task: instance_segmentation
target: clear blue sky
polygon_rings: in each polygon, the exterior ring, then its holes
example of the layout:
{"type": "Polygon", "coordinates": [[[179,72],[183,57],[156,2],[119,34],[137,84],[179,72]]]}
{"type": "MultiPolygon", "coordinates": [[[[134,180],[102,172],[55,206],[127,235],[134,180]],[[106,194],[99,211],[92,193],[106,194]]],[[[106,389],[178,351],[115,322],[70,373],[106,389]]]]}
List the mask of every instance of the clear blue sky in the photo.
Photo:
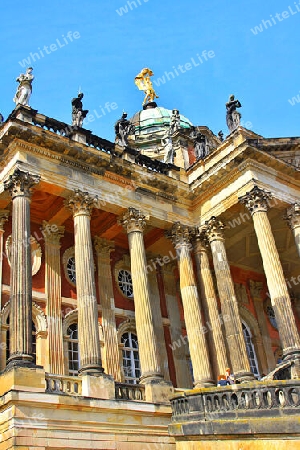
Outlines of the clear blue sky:
{"type": "Polygon", "coordinates": [[[28,3],[18,0],[13,2],[3,2],[1,9],[1,36],[2,89],[0,110],[5,117],[14,109],[13,97],[17,86],[15,78],[27,68],[20,66],[23,60],[30,57],[35,77],[30,105],[41,113],[65,122],[71,123],[71,99],[77,95],[79,85],[84,93],[84,108],[98,111],[94,121],[85,126],[94,133],[108,139],[114,139],[114,123],[121,115],[124,108],[130,117],[141,108],[143,93],[134,85],[134,78],[144,66],[153,70],[156,79],[171,71],[175,75],[157,88],[159,106],[178,109],[196,125],[207,125],[215,134],[221,129],[227,134],[225,118],[225,104],[230,94],[234,93],[244,106],[241,110],[243,121],[252,123],[252,130],[266,137],[300,136],[300,99],[293,107],[288,100],[300,93],[299,61],[300,39],[300,3],[297,10],[294,0],[274,1],[209,0],[205,2],[198,0],[137,0],[129,2],[124,0],[64,1],[38,2],[34,0],[28,3]],[[115,109],[98,119],[106,102],[118,104],[115,109]],[[204,51],[213,51],[215,56],[200,64],[198,57],[204,51]],[[33,60],[29,53],[37,53],[40,48],[45,56],[33,60]],[[189,69],[182,74],[178,66],[188,64],[189,69]],[[67,36],[68,32],[76,33],[77,38],[71,41],[67,36]],[[254,34],[252,30],[259,24],[262,30],[254,34]],[[120,8],[127,6],[128,12],[121,13],[120,8]],[[50,51],[50,44],[56,44],[56,50],[50,51]],[[45,45],[49,54],[44,49],[45,45]]]}

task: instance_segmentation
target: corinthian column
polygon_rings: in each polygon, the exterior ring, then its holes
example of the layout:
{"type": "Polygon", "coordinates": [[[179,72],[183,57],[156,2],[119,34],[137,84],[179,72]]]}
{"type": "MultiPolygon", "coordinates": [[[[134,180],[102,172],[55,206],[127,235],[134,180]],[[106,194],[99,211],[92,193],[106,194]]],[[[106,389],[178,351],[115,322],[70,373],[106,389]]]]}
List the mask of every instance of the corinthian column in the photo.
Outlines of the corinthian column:
{"type": "Polygon", "coordinates": [[[211,343],[213,364],[216,376],[225,373],[228,363],[225,343],[222,330],[222,326],[223,320],[226,321],[227,317],[223,317],[219,314],[217,300],[214,287],[212,275],[210,268],[207,248],[208,244],[207,239],[203,233],[197,231],[194,242],[194,252],[196,261],[198,278],[200,287],[202,305],[205,312],[205,316],[207,320],[206,326],[210,329],[208,336],[211,343]]]}
{"type": "Polygon", "coordinates": [[[288,209],[286,214],[284,217],[288,222],[289,226],[291,229],[294,235],[296,245],[298,254],[300,257],[300,204],[296,203],[288,209]]]}
{"type": "Polygon", "coordinates": [[[3,256],[3,242],[4,228],[4,224],[8,219],[9,211],[5,210],[0,210],[0,304],[1,306],[2,290],[2,276],[3,256]]]}
{"type": "Polygon", "coordinates": [[[190,252],[191,252],[192,246],[190,242],[191,232],[189,226],[183,226],[177,221],[168,234],[168,237],[172,239],[177,255],[179,265],[180,281],[180,288],[184,311],[184,316],[186,327],[192,364],[193,368],[194,382],[195,387],[202,387],[209,386],[214,384],[209,361],[208,349],[200,307],[200,305],[190,252]]]}
{"type": "Polygon", "coordinates": [[[254,375],[251,372],[239,313],[237,300],[235,295],[234,286],[231,276],[229,264],[227,258],[224,242],[224,238],[223,231],[224,227],[223,223],[213,216],[206,224],[205,230],[211,246],[212,253],[215,272],[217,280],[218,290],[221,303],[222,315],[227,318],[224,324],[229,349],[232,368],[236,379],[242,382],[254,379],[254,375]]]}
{"type": "Polygon", "coordinates": [[[90,227],[90,220],[92,209],[94,208],[97,198],[91,196],[86,192],[76,191],[68,200],[67,205],[73,213],[74,221],[75,243],[76,284],[78,311],[78,326],[79,342],[80,364],[80,373],[103,373],[100,349],[100,341],[98,321],[98,308],[96,296],[94,273],[94,265],[90,227]]]}
{"type": "Polygon", "coordinates": [[[103,363],[106,373],[112,375],[116,381],[121,381],[120,356],[118,342],[115,316],[114,305],[114,296],[111,271],[110,256],[111,251],[115,248],[112,242],[96,237],[95,240],[95,248],[97,253],[98,281],[100,301],[102,308],[102,323],[104,339],[103,356],[103,363]]]}
{"type": "Polygon", "coordinates": [[[300,353],[300,339],[296,324],[286,283],[275,242],[267,214],[268,206],[268,202],[272,197],[271,193],[265,191],[255,186],[251,191],[239,199],[247,208],[251,213],[262,259],[272,305],[274,310],[279,333],[283,348],[283,358],[290,358],[300,353]]]}
{"type": "Polygon", "coordinates": [[[10,191],[12,198],[12,235],[11,258],[11,294],[10,299],[11,303],[10,324],[10,356],[8,366],[29,366],[33,365],[32,348],[32,271],[30,237],[30,206],[31,188],[40,181],[40,176],[31,174],[17,169],[14,172],[4,184],[4,189],[10,191]]]}
{"type": "Polygon", "coordinates": [[[147,275],[147,265],[143,237],[143,232],[146,225],[146,217],[139,211],[130,207],[123,217],[122,224],[128,234],[129,245],[131,261],[131,271],[135,309],[135,317],[138,340],[141,371],[141,382],[147,382],[147,379],[163,379],[159,356],[157,338],[155,334],[153,313],[151,307],[149,285],[147,275]]]}
{"type": "Polygon", "coordinates": [[[48,355],[49,367],[48,371],[53,374],[64,374],[63,336],[62,331],[61,296],[61,275],[60,252],[60,240],[64,232],[64,227],[53,224],[50,224],[45,221],[43,223],[43,234],[45,241],[45,289],[47,301],[48,340],[48,355]]]}

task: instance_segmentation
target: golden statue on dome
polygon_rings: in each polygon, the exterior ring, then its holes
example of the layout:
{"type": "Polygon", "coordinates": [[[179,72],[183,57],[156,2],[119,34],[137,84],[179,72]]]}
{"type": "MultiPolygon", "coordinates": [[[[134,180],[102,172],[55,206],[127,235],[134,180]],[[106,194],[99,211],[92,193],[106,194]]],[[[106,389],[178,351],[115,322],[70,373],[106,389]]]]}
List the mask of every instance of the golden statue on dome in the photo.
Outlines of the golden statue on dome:
{"type": "Polygon", "coordinates": [[[151,69],[147,68],[143,68],[139,74],[135,77],[135,83],[137,86],[139,90],[143,90],[146,93],[143,103],[144,106],[146,103],[153,102],[155,98],[159,98],[159,96],[155,93],[150,77],[154,75],[151,69]]]}

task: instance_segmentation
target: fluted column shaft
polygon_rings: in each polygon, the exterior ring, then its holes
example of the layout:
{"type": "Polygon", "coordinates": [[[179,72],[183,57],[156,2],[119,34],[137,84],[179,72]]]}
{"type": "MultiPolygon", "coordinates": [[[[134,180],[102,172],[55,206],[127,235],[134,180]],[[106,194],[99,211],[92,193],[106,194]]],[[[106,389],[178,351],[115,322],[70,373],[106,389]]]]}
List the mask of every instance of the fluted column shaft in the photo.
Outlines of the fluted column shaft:
{"type": "Polygon", "coordinates": [[[208,350],[205,333],[202,331],[204,326],[202,318],[198,293],[194,274],[192,261],[190,252],[192,248],[190,241],[190,229],[176,222],[168,236],[172,238],[177,253],[180,277],[180,288],[184,311],[184,315],[187,333],[189,341],[189,346],[192,364],[193,368],[194,382],[195,387],[204,387],[214,384],[210,364],[208,350]]]}
{"type": "Polygon", "coordinates": [[[271,194],[257,187],[255,187],[244,196],[239,199],[249,210],[252,216],[255,230],[262,259],[272,305],[274,310],[279,333],[283,348],[283,358],[291,357],[296,354],[300,354],[300,339],[296,324],[286,283],[271,227],[267,214],[268,206],[268,200],[271,199],[271,194]]]}
{"type": "Polygon", "coordinates": [[[96,199],[87,193],[76,190],[74,195],[70,197],[67,204],[73,213],[74,220],[75,242],[75,253],[76,287],[77,293],[78,315],[79,350],[80,358],[80,373],[102,373],[103,371],[101,360],[99,328],[98,321],[98,307],[97,303],[94,273],[94,265],[90,226],[91,211],[95,205],[96,199]]]}
{"type": "Polygon", "coordinates": [[[221,305],[222,315],[228,317],[224,323],[227,341],[229,349],[232,369],[237,380],[242,381],[247,381],[255,378],[251,372],[239,313],[237,300],[235,295],[234,286],[232,279],[225,249],[223,232],[224,226],[222,222],[213,217],[206,223],[205,231],[211,246],[214,268],[217,280],[218,289],[221,305]]]}
{"type": "Polygon", "coordinates": [[[60,240],[63,235],[64,227],[58,226],[54,224],[50,224],[44,221],[43,224],[43,234],[45,241],[45,287],[47,302],[48,341],[48,361],[49,367],[48,371],[53,374],[65,374],[64,364],[63,345],[62,320],[61,305],[62,301],[61,294],[61,275],[60,252],[60,240]]]}
{"type": "Polygon", "coordinates": [[[298,254],[300,257],[300,204],[296,203],[288,209],[286,214],[284,217],[288,222],[289,226],[291,229],[293,233],[298,254]]]}
{"type": "MultiPolygon", "coordinates": [[[[2,277],[3,255],[3,242],[4,228],[4,224],[7,220],[8,219],[9,211],[4,210],[0,210],[0,265],[0,304],[1,306],[2,290],[2,277]]],[[[6,363],[6,348],[4,345],[0,346],[0,371],[4,370],[6,363]]],[[[3,324],[1,324],[1,319],[0,321],[0,341],[5,343],[6,335],[7,330],[3,330],[3,324]]]]}
{"type": "Polygon", "coordinates": [[[106,373],[112,375],[116,381],[121,382],[120,356],[118,342],[114,306],[114,297],[112,280],[110,258],[110,254],[114,247],[114,244],[104,239],[97,237],[95,239],[95,247],[97,254],[98,277],[98,281],[100,301],[102,308],[102,324],[104,340],[103,355],[103,363],[106,373]]]}
{"type": "Polygon", "coordinates": [[[223,318],[226,322],[227,317],[222,318],[222,315],[219,315],[218,305],[213,282],[212,274],[210,269],[207,246],[205,238],[198,233],[194,242],[194,252],[196,261],[198,278],[200,286],[201,300],[207,321],[207,328],[209,322],[209,336],[212,346],[212,358],[216,376],[217,375],[224,374],[229,364],[228,363],[226,348],[222,328],[223,318]]]}
{"type": "Polygon", "coordinates": [[[176,375],[177,387],[187,388],[192,387],[192,379],[187,362],[187,342],[185,338],[182,334],[182,330],[180,314],[178,302],[176,294],[176,281],[174,275],[174,266],[170,264],[165,264],[162,269],[163,273],[163,279],[167,310],[170,323],[171,347],[173,354],[176,375]]]}
{"type": "Polygon", "coordinates": [[[12,198],[12,235],[11,258],[11,294],[10,299],[11,303],[10,324],[10,352],[9,365],[32,365],[33,358],[32,355],[32,271],[30,237],[30,205],[31,189],[33,185],[39,182],[40,177],[17,169],[15,171],[4,184],[5,189],[10,191],[12,198]]]}
{"type": "Polygon", "coordinates": [[[141,214],[141,212],[133,208],[129,208],[128,212],[124,215],[122,223],[128,234],[129,247],[131,260],[131,271],[135,308],[135,317],[138,340],[141,371],[141,382],[147,381],[147,379],[162,378],[161,363],[160,365],[158,346],[153,323],[153,315],[151,307],[149,285],[147,275],[147,265],[143,237],[143,231],[146,224],[146,217],[141,214]]]}

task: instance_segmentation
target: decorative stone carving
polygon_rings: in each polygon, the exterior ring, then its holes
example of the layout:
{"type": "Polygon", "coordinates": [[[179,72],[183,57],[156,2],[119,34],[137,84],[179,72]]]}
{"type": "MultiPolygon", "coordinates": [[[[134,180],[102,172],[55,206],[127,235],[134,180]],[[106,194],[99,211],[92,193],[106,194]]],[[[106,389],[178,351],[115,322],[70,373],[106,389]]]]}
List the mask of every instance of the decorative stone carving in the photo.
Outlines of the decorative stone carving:
{"type": "Polygon", "coordinates": [[[234,95],[229,96],[229,100],[226,104],[227,113],[226,116],[226,121],[230,132],[233,132],[240,124],[241,115],[237,110],[236,112],[236,108],[240,108],[242,106],[238,99],[236,100],[234,95]]]}
{"type": "Polygon", "coordinates": [[[176,248],[181,245],[189,245],[190,243],[190,248],[192,248],[190,241],[194,233],[194,230],[190,227],[186,225],[183,225],[179,222],[175,222],[172,227],[166,234],[167,237],[172,240],[173,244],[176,248]]]}
{"type": "Polygon", "coordinates": [[[267,212],[269,208],[269,201],[274,197],[271,193],[259,188],[258,186],[254,186],[254,188],[243,196],[239,197],[239,201],[244,204],[251,214],[252,216],[256,212],[267,212]]]}
{"type": "Polygon", "coordinates": [[[142,214],[142,212],[132,207],[129,207],[127,212],[123,215],[122,219],[118,222],[126,229],[127,233],[135,232],[133,231],[143,232],[145,228],[147,220],[149,220],[149,216],[146,216],[142,214]]]}
{"type": "Polygon", "coordinates": [[[292,230],[297,227],[300,227],[300,203],[296,203],[287,209],[286,214],[284,217],[284,218],[288,223],[289,226],[292,230]]]}
{"type": "Polygon", "coordinates": [[[261,295],[263,287],[263,282],[256,281],[250,280],[249,283],[250,290],[251,296],[253,299],[257,298],[261,298],[261,295]]]}
{"type": "Polygon", "coordinates": [[[11,194],[13,200],[17,196],[25,196],[29,197],[31,195],[31,191],[32,187],[40,181],[40,176],[23,171],[17,168],[12,175],[9,176],[9,179],[4,182],[4,189],[9,191],[11,194]]]}
{"type": "Polygon", "coordinates": [[[19,87],[18,85],[17,91],[13,100],[16,104],[16,106],[19,105],[29,106],[29,101],[32,91],[32,84],[34,77],[32,74],[33,69],[32,67],[28,67],[25,74],[20,74],[16,81],[19,82],[19,87]]]}
{"type": "Polygon", "coordinates": [[[79,189],[76,189],[65,202],[65,206],[70,210],[71,210],[74,216],[82,214],[90,216],[93,209],[96,205],[98,198],[97,196],[92,196],[87,192],[80,191],[79,189]]]}
{"type": "Polygon", "coordinates": [[[224,239],[224,234],[223,230],[225,229],[225,226],[222,221],[221,221],[214,216],[212,216],[210,220],[205,222],[205,226],[201,229],[205,232],[208,238],[210,243],[216,240],[221,241],[225,240],[224,239]]]}

